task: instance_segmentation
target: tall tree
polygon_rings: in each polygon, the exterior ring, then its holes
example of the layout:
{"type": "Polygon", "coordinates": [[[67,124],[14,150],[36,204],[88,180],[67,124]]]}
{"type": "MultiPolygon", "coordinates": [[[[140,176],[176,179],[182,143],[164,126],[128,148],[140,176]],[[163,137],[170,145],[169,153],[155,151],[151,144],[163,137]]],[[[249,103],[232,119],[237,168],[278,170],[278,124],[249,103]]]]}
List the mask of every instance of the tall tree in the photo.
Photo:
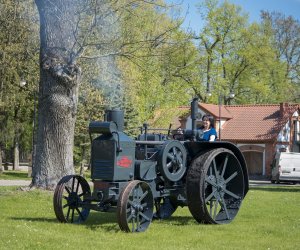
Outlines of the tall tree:
{"type": "Polygon", "coordinates": [[[257,103],[278,101],[279,92],[281,95],[283,90],[278,85],[282,86],[287,83],[271,76],[276,75],[281,75],[280,62],[276,57],[275,51],[272,46],[270,34],[264,32],[264,27],[255,23],[249,24],[247,16],[240,7],[225,1],[221,3],[216,0],[206,0],[203,5],[207,11],[204,16],[206,24],[199,37],[200,41],[199,52],[202,57],[208,59],[200,66],[205,72],[206,78],[203,83],[206,85],[207,89],[214,93],[210,101],[218,102],[218,96],[223,97],[223,102],[228,104],[231,100],[226,96],[231,92],[235,92],[235,101],[240,103],[251,102],[257,103]]]}
{"type": "MultiPolygon", "coordinates": [[[[131,112],[138,114],[136,119],[131,122],[141,124],[147,121],[152,121],[151,125],[160,126],[168,126],[173,115],[168,112],[171,107],[185,104],[190,97],[193,88],[189,86],[196,83],[198,74],[195,74],[197,66],[197,55],[195,46],[186,34],[179,29],[180,22],[177,20],[171,20],[169,16],[162,12],[155,6],[151,5],[144,6],[140,5],[131,9],[122,25],[123,38],[124,40],[123,55],[119,61],[122,69],[126,88],[126,102],[131,112]],[[158,113],[164,114],[158,119],[154,119],[158,113]]],[[[125,116],[128,118],[133,116],[125,116]]]]}
{"type": "Polygon", "coordinates": [[[284,60],[286,63],[286,75],[290,80],[291,82],[300,83],[299,71],[300,73],[300,22],[291,16],[286,16],[281,13],[277,12],[272,12],[262,11],[261,15],[264,22],[270,25],[273,31],[275,45],[278,52],[278,58],[284,60]]]}
{"type": "Polygon", "coordinates": [[[285,76],[289,83],[292,84],[294,89],[298,90],[294,92],[294,101],[300,101],[300,91],[299,87],[300,79],[300,22],[291,16],[286,16],[283,14],[278,12],[274,12],[262,11],[261,16],[264,24],[266,28],[270,28],[272,31],[273,40],[273,44],[277,52],[277,58],[285,63],[285,76]]]}
{"type": "Polygon", "coordinates": [[[28,0],[9,1],[5,0],[0,3],[0,73],[0,154],[4,149],[6,153],[6,160],[10,160],[14,159],[14,167],[18,167],[19,156],[18,154],[20,146],[21,152],[27,153],[31,151],[31,141],[33,106],[32,100],[34,87],[37,76],[38,65],[36,64],[38,38],[36,34],[38,26],[36,20],[34,1],[28,0]],[[21,80],[26,80],[26,85],[22,87],[19,86],[21,80]]]}
{"type": "Polygon", "coordinates": [[[93,120],[103,120],[104,114],[104,106],[105,108],[102,91],[96,88],[87,82],[83,81],[80,87],[80,92],[79,97],[77,118],[76,119],[74,147],[74,158],[75,164],[88,160],[89,156],[90,142],[90,138],[87,132],[88,128],[89,122],[93,120]]]}
{"type": "Polygon", "coordinates": [[[77,65],[76,60],[74,47],[77,43],[76,30],[79,17],[77,12],[81,1],[61,0],[46,1],[40,0],[35,0],[40,16],[40,76],[38,114],[38,123],[36,152],[34,160],[33,177],[32,184],[38,187],[51,189],[55,186],[60,178],[65,175],[74,173],[73,162],[73,151],[74,129],[76,116],[78,97],[78,91],[81,75],[80,67],[77,65]]]}

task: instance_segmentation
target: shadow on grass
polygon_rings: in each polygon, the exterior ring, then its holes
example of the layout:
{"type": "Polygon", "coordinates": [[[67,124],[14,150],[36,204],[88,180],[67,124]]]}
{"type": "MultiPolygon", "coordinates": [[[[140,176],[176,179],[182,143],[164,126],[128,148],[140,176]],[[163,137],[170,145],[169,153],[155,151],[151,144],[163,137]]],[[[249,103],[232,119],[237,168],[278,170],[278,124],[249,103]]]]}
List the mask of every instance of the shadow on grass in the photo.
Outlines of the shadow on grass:
{"type": "MultiPolygon", "coordinates": [[[[78,224],[74,223],[74,226],[82,226],[88,229],[95,231],[100,229],[109,232],[119,232],[120,230],[117,220],[115,212],[98,212],[92,211],[85,222],[78,224]]],[[[155,223],[168,225],[172,224],[172,226],[189,226],[193,224],[200,224],[191,216],[173,216],[167,219],[156,219],[151,222],[155,224],[155,223]]],[[[28,221],[40,223],[54,223],[58,224],[60,223],[55,217],[51,218],[39,217],[11,217],[10,219],[18,221],[28,221]]]]}
{"type": "Polygon", "coordinates": [[[193,224],[198,224],[198,222],[191,216],[171,216],[170,218],[164,219],[158,219],[151,221],[155,223],[156,221],[162,224],[170,224],[177,226],[185,226],[193,224]]]}
{"type": "Polygon", "coordinates": [[[101,229],[109,232],[113,231],[114,232],[120,231],[120,229],[117,222],[116,213],[115,211],[109,212],[98,212],[92,211],[94,212],[91,212],[87,220],[84,224],[85,227],[90,229],[93,230],[97,230],[101,228],[101,229]]]}
{"type": "MultiPolygon", "coordinates": [[[[73,225],[83,226],[92,230],[96,230],[101,228],[103,230],[108,231],[112,231],[116,232],[120,230],[117,223],[116,215],[112,212],[102,213],[104,212],[91,212],[86,221],[78,224],[79,223],[74,223],[73,225]]],[[[59,224],[60,222],[55,218],[55,214],[53,218],[37,217],[10,217],[10,219],[18,221],[28,221],[40,223],[54,223],[59,224]]]]}
{"type": "Polygon", "coordinates": [[[262,191],[279,192],[300,192],[300,186],[297,186],[293,187],[251,187],[250,191],[251,190],[262,191]]]}
{"type": "Polygon", "coordinates": [[[23,221],[23,220],[27,221],[36,222],[43,222],[56,223],[58,222],[56,218],[50,218],[52,219],[43,217],[42,218],[32,217],[10,217],[10,219],[18,221],[23,221]]]}
{"type": "MultiPolygon", "coordinates": [[[[120,231],[117,220],[116,215],[117,214],[113,212],[103,213],[98,213],[96,212],[89,216],[88,220],[86,221],[85,226],[93,230],[98,230],[96,229],[101,228],[107,231],[120,231]]],[[[152,223],[156,223],[169,225],[171,224],[175,226],[189,226],[192,224],[200,224],[191,216],[171,216],[170,218],[164,219],[158,219],[152,220],[151,224],[152,223]]]]}

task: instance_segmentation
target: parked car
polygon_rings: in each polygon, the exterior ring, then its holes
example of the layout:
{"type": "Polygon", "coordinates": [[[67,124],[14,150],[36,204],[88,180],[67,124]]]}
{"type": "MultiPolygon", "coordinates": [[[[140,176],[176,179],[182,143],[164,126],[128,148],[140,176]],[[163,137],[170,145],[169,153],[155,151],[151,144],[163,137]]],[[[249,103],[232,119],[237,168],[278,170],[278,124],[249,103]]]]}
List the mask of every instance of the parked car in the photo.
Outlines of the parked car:
{"type": "Polygon", "coordinates": [[[272,170],[271,183],[290,182],[294,183],[300,182],[300,153],[290,152],[280,152],[278,153],[277,153],[273,161],[272,166],[272,170]]]}

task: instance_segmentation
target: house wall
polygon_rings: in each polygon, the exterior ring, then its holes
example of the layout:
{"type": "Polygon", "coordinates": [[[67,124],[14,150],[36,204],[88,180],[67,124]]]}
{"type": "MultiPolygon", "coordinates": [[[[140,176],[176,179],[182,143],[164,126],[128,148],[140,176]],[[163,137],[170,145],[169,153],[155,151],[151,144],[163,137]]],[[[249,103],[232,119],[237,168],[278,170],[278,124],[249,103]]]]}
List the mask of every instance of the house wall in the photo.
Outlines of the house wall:
{"type": "Polygon", "coordinates": [[[276,152],[276,150],[274,146],[274,143],[268,143],[266,144],[266,148],[265,153],[266,151],[265,158],[266,174],[266,176],[270,177],[271,175],[271,164],[275,156],[276,152]]]}
{"type": "Polygon", "coordinates": [[[261,175],[265,175],[266,173],[266,166],[265,162],[266,154],[266,144],[258,144],[248,143],[244,144],[239,143],[241,144],[237,144],[237,146],[241,151],[244,155],[247,165],[249,175],[250,174],[261,175]],[[257,165],[255,164],[259,164],[259,166],[257,165]]]}
{"type": "Polygon", "coordinates": [[[290,151],[293,152],[300,152],[300,120],[299,113],[297,110],[293,115],[291,123],[291,136],[290,151]]]}
{"type": "Polygon", "coordinates": [[[276,152],[276,149],[273,142],[268,142],[263,144],[250,142],[248,143],[237,143],[237,146],[246,157],[245,156],[246,161],[249,161],[249,153],[247,152],[253,152],[253,155],[259,156],[258,155],[261,154],[260,156],[262,159],[261,161],[257,160],[257,162],[261,162],[261,166],[253,166],[253,162],[247,162],[247,167],[250,174],[252,173],[257,174],[268,177],[271,176],[271,164],[273,160],[274,156],[276,152]],[[260,173],[256,173],[258,168],[262,169],[261,170],[260,173]],[[255,154],[254,152],[258,152],[260,154],[255,154]]]}
{"type": "Polygon", "coordinates": [[[226,122],[226,120],[222,119],[221,120],[221,128],[220,127],[220,122],[218,121],[216,122],[216,126],[215,128],[218,134],[219,139],[223,139],[222,133],[224,125],[226,122]],[[221,134],[220,132],[220,128],[221,130],[221,134]]]}
{"type": "Polygon", "coordinates": [[[280,132],[277,137],[277,142],[275,146],[275,153],[278,152],[282,151],[291,152],[300,152],[300,132],[299,134],[300,128],[299,117],[299,113],[296,111],[293,115],[291,119],[287,122],[280,132]]]}
{"type": "Polygon", "coordinates": [[[289,120],[281,130],[277,137],[277,141],[280,142],[289,142],[291,139],[291,125],[289,120]]]}

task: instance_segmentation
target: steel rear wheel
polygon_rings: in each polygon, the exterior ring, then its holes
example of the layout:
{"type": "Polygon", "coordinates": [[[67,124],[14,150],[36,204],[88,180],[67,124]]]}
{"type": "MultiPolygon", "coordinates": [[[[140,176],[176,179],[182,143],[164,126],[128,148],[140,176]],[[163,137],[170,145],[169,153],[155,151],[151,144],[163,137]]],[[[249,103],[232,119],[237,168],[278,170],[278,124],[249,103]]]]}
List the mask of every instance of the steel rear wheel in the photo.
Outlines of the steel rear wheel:
{"type": "Polygon", "coordinates": [[[89,207],[91,194],[89,185],[86,180],[82,177],[77,175],[69,175],[62,178],[57,185],[54,194],[53,202],[54,208],[55,213],[57,218],[60,222],[69,223],[80,223],[86,220],[89,214],[90,209],[89,207]]]}
{"type": "Polygon", "coordinates": [[[128,183],[122,191],[119,197],[117,208],[117,218],[119,226],[122,231],[129,232],[142,232],[146,230],[149,226],[151,222],[153,215],[153,195],[151,189],[147,183],[142,181],[134,180],[128,183]]]}
{"type": "Polygon", "coordinates": [[[189,209],[194,218],[200,223],[215,224],[223,224],[230,223],[236,216],[240,208],[244,195],[244,178],[242,168],[238,160],[235,156],[232,151],[224,148],[209,150],[205,153],[194,159],[187,175],[187,196],[189,209]]]}

